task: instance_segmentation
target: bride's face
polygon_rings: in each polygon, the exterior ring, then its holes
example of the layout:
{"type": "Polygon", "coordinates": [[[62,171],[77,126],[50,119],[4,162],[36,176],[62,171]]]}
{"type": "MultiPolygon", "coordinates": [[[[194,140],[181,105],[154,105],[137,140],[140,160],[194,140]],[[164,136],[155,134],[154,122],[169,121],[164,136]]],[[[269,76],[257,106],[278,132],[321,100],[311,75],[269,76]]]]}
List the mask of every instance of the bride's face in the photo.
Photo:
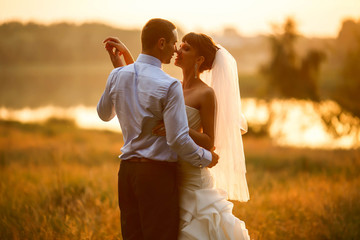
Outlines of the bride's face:
{"type": "Polygon", "coordinates": [[[198,56],[196,50],[191,45],[186,42],[182,42],[180,45],[179,49],[177,51],[177,56],[174,63],[177,66],[183,69],[186,69],[193,68],[195,64],[195,62],[198,56]]]}

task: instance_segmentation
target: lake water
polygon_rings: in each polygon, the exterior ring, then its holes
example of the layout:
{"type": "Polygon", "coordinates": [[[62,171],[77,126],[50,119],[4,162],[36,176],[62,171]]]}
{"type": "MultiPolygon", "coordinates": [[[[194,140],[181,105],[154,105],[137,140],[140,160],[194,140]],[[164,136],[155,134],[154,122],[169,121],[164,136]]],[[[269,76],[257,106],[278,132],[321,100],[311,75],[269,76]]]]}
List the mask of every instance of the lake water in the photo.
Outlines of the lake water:
{"type": "MultiPolygon", "coordinates": [[[[327,101],[316,103],[310,101],[300,100],[273,100],[269,102],[252,98],[242,99],[242,109],[248,121],[249,127],[253,130],[264,128],[264,126],[268,126],[269,135],[278,145],[299,147],[322,148],[334,149],[339,148],[351,149],[352,148],[360,148],[360,119],[342,112],[340,108],[335,102],[327,101]],[[332,127],[329,128],[325,122],[331,123],[332,127]]],[[[120,128],[116,118],[107,123],[102,121],[97,117],[96,107],[75,106],[68,108],[64,108],[52,106],[48,106],[32,109],[28,108],[20,109],[16,109],[0,108],[0,119],[7,120],[13,120],[23,122],[43,122],[52,117],[61,118],[73,119],[79,127],[91,129],[104,129],[112,131],[120,132],[120,128]]]]}

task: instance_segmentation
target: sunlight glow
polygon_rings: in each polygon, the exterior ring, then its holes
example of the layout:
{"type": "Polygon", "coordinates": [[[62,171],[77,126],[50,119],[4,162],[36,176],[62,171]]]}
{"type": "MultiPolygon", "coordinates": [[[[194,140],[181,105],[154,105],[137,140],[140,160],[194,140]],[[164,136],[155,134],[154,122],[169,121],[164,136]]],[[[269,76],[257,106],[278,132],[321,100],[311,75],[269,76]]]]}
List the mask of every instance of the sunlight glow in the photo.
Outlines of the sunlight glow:
{"type": "Polygon", "coordinates": [[[0,108],[0,119],[6,120],[10,120],[19,121],[23,123],[44,122],[50,118],[54,118],[67,119],[74,120],[77,125],[82,128],[89,129],[96,129],[109,130],[119,132],[121,132],[117,117],[108,122],[103,122],[98,116],[96,111],[96,107],[87,107],[79,105],[75,107],[65,108],[50,106],[37,108],[33,109],[27,108],[17,110],[13,110],[5,108],[4,107],[0,108]]]}
{"type": "Polygon", "coordinates": [[[335,137],[327,128],[321,118],[320,112],[322,115],[327,111],[332,111],[336,113],[341,110],[335,102],[331,101],[326,101],[319,104],[310,101],[300,100],[279,100],[275,99],[268,103],[264,101],[253,99],[242,99],[242,108],[250,126],[261,123],[265,124],[269,124],[269,135],[278,145],[287,146],[331,149],[340,148],[356,148],[360,147],[360,128],[354,126],[360,126],[360,119],[347,115],[343,113],[343,122],[335,122],[335,127],[340,135],[335,137]],[[350,132],[349,124],[353,127],[350,132]]]}
{"type": "MultiPolygon", "coordinates": [[[[340,134],[337,138],[330,133],[324,124],[319,113],[325,113],[331,111],[341,110],[335,102],[329,101],[322,102],[318,104],[313,102],[302,100],[274,100],[267,102],[250,98],[246,98],[242,100],[242,108],[248,122],[250,128],[254,129],[258,126],[269,124],[269,136],[279,145],[284,146],[318,148],[332,149],[341,148],[348,149],[360,147],[360,119],[344,114],[341,115],[341,122],[335,122],[335,126],[340,134]]],[[[17,110],[13,110],[5,108],[0,108],[0,119],[7,120],[13,120],[26,123],[33,122],[44,122],[48,119],[53,117],[58,118],[73,119],[79,127],[89,129],[104,129],[112,131],[121,132],[119,124],[116,117],[109,122],[104,122],[99,119],[96,111],[96,107],[90,107],[80,106],[68,108],[63,108],[50,106],[33,109],[27,108],[17,110]]]]}

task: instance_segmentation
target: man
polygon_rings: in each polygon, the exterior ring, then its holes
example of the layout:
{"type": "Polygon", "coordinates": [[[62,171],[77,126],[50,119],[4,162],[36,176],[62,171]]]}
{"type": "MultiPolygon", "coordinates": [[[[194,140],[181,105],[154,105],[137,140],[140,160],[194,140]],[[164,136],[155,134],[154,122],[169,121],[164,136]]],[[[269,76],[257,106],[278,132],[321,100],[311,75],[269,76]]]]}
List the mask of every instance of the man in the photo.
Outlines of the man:
{"type": "Polygon", "coordinates": [[[132,64],[132,57],[123,45],[118,40],[111,38],[105,40],[107,49],[115,68],[111,73],[108,79],[105,90],[97,106],[99,117],[105,121],[110,121],[116,114],[123,132],[124,144],[120,158],[122,159],[118,177],[119,203],[121,218],[122,235],[125,240],[137,239],[161,239],[168,240],[177,239],[179,219],[178,206],[178,195],[176,163],[179,156],[195,166],[202,167],[211,167],[217,164],[218,155],[197,146],[190,137],[181,84],[178,80],[169,76],[161,70],[161,63],[169,63],[176,50],[177,34],[176,28],[171,22],[161,19],[151,19],[143,28],[141,37],[142,51],[136,62],[132,64]],[[166,131],[166,137],[152,135],[152,129],[163,120],[166,131]],[[121,54],[129,65],[122,67],[121,54]]]}

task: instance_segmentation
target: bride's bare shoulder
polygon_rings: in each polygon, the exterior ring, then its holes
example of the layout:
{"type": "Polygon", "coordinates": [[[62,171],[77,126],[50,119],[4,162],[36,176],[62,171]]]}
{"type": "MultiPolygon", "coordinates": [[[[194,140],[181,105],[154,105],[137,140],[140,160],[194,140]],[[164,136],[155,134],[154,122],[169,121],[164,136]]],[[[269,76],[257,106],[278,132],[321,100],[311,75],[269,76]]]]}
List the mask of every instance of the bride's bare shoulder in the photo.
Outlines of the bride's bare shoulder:
{"type": "Polygon", "coordinates": [[[202,82],[201,87],[201,88],[203,92],[208,94],[213,93],[214,93],[214,92],[213,88],[209,86],[204,82],[202,82]]]}
{"type": "Polygon", "coordinates": [[[204,101],[214,101],[216,97],[215,98],[215,93],[213,89],[214,88],[209,87],[208,85],[204,83],[204,85],[202,86],[200,91],[199,94],[204,101]]]}

